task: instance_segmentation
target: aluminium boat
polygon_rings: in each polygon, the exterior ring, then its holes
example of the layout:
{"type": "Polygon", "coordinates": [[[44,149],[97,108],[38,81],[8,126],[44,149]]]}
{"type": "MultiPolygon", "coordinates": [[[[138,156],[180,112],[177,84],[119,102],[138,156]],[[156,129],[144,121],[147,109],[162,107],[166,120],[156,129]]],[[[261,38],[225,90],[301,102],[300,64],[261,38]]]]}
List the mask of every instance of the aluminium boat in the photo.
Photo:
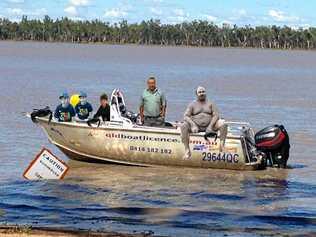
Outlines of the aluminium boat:
{"type": "Polygon", "coordinates": [[[255,134],[249,123],[243,122],[225,122],[228,126],[228,131],[225,143],[224,149],[220,149],[220,142],[216,137],[206,139],[203,133],[190,134],[190,145],[192,153],[191,159],[183,159],[184,153],[184,147],[181,141],[180,123],[166,123],[166,127],[149,127],[138,124],[136,115],[126,110],[124,97],[120,89],[115,89],[112,93],[110,101],[111,113],[111,120],[97,123],[89,121],[58,122],[52,119],[52,113],[48,108],[35,111],[27,115],[44,130],[50,142],[56,146],[71,159],[89,162],[108,162],[127,165],[150,166],[174,166],[241,170],[254,170],[263,169],[268,165],[280,167],[285,167],[288,158],[289,144],[288,136],[283,126],[275,125],[262,130],[255,134]]]}

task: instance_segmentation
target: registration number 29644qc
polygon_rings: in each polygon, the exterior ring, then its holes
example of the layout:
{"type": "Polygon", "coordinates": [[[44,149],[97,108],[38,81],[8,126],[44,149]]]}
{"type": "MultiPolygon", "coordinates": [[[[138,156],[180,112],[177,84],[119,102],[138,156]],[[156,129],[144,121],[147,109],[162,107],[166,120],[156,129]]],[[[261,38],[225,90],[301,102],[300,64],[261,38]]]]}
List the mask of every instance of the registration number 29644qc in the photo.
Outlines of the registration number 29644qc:
{"type": "Polygon", "coordinates": [[[214,162],[219,162],[234,163],[238,163],[239,161],[239,156],[238,154],[226,153],[207,152],[206,152],[203,152],[202,155],[202,159],[203,161],[214,162]]]}

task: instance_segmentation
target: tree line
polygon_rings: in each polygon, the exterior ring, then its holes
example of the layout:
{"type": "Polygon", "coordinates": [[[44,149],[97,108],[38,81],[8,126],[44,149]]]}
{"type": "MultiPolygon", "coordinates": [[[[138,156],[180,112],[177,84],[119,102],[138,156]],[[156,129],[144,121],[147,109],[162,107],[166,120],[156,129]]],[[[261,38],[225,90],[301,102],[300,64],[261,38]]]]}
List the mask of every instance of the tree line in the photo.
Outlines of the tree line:
{"type": "Polygon", "coordinates": [[[264,48],[287,49],[316,49],[316,27],[311,27],[307,29],[300,28],[296,29],[286,26],[241,26],[224,24],[220,26],[207,21],[197,20],[175,24],[163,24],[158,20],[151,20],[130,24],[125,20],[112,24],[98,20],[84,21],[75,21],[65,17],[65,18],[54,20],[46,15],[42,20],[34,19],[28,19],[27,16],[23,16],[20,22],[14,22],[4,18],[0,18],[0,40],[27,40],[53,42],[96,43],[129,44],[152,45],[188,46],[211,47],[241,47],[264,48]]]}

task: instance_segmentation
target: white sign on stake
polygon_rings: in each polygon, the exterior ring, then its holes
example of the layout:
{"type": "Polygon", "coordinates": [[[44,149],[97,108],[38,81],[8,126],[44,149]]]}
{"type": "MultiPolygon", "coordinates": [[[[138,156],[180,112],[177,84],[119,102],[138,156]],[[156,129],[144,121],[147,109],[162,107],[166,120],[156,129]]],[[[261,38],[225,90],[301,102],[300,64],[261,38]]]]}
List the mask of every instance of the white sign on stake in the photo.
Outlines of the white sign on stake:
{"type": "Polygon", "coordinates": [[[37,155],[33,161],[30,164],[23,174],[23,177],[29,180],[53,179],[63,179],[63,178],[66,174],[69,168],[67,164],[52,154],[48,149],[44,148],[37,154],[37,155]]]}

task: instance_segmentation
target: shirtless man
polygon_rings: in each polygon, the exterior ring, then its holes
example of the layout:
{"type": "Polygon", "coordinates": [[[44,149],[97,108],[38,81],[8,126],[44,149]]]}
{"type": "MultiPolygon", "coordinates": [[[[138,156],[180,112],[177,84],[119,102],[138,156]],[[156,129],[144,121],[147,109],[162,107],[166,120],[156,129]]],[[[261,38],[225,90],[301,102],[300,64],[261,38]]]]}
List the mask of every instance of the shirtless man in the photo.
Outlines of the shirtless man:
{"type": "Polygon", "coordinates": [[[189,104],[184,114],[184,122],[181,128],[181,132],[182,142],[184,143],[185,149],[184,159],[191,159],[191,153],[189,145],[189,139],[190,133],[194,133],[203,132],[208,133],[220,131],[220,151],[222,151],[224,147],[225,140],[227,133],[227,125],[225,125],[223,120],[219,119],[219,114],[217,109],[215,105],[211,101],[207,100],[206,95],[206,91],[204,87],[199,86],[196,91],[197,100],[189,104]]]}

